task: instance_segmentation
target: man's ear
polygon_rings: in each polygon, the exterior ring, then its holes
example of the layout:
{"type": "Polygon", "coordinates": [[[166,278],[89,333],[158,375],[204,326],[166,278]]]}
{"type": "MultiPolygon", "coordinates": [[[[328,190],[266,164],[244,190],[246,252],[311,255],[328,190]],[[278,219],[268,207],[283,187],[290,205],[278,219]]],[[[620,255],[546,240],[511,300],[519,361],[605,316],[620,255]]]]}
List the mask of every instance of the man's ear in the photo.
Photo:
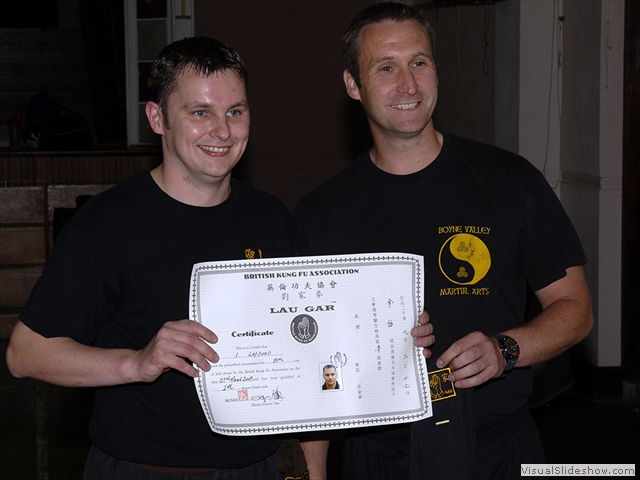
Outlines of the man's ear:
{"type": "Polygon", "coordinates": [[[145,110],[148,120],[152,130],[157,134],[162,135],[164,134],[164,126],[162,112],[160,107],[156,102],[149,101],[146,105],[145,110]]]}
{"type": "Polygon", "coordinates": [[[349,70],[345,69],[343,73],[343,78],[345,85],[347,93],[352,99],[356,100],[360,100],[360,96],[359,89],[354,78],[349,70]]]}

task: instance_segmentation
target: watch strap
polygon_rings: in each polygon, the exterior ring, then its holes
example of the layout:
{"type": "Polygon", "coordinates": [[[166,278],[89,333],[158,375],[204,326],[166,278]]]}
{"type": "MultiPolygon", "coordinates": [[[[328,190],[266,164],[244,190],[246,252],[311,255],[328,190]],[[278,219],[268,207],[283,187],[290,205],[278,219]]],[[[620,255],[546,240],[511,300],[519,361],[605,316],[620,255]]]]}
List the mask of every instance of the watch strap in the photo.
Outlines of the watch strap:
{"type": "Polygon", "coordinates": [[[489,337],[494,338],[498,341],[499,348],[502,354],[505,359],[505,366],[502,374],[509,372],[514,368],[517,361],[519,357],[519,347],[517,343],[513,338],[503,334],[496,334],[489,337]]]}

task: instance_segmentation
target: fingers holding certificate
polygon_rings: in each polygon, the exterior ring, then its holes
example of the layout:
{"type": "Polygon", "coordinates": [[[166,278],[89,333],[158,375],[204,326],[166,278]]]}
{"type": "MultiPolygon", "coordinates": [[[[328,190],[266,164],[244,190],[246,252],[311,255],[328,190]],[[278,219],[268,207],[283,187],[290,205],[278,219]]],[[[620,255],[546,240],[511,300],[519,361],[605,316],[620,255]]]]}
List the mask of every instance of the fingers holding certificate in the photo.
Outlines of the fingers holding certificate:
{"type": "Polygon", "coordinates": [[[191,318],[215,332],[218,338],[215,348],[221,359],[207,372],[200,369],[195,384],[206,417],[212,430],[225,435],[249,435],[359,427],[416,421],[431,416],[430,396],[425,362],[410,333],[422,311],[423,261],[421,256],[397,253],[362,255],[284,258],[201,263],[194,265],[190,290],[191,318]]]}

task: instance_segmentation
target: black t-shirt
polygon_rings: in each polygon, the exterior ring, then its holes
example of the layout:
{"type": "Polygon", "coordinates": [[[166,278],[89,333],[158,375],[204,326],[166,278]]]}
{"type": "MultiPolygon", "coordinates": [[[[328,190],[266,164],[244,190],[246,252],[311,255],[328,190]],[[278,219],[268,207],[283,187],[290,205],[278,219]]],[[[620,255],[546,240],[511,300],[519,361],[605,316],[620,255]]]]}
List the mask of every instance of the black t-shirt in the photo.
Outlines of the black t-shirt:
{"type": "MultiPolygon", "coordinates": [[[[331,179],[301,199],[293,214],[310,253],[318,255],[384,252],[402,252],[423,255],[425,267],[425,309],[429,312],[436,339],[428,370],[435,370],[435,361],[454,341],[475,330],[491,335],[524,324],[527,284],[535,291],[563,277],[567,268],[587,262],[578,237],[555,194],[539,171],[523,158],[502,149],[446,134],[441,152],[429,166],[411,175],[393,175],[376,168],[367,152],[331,179]]],[[[474,404],[476,429],[483,429],[522,407],[531,393],[531,372],[527,367],[510,372],[506,379],[493,380],[475,389],[474,404]]],[[[437,412],[438,402],[432,406],[437,412]]]]}
{"type": "MultiPolygon", "coordinates": [[[[190,280],[193,264],[198,262],[252,258],[291,256],[294,248],[294,226],[288,211],[278,199],[232,179],[230,197],[219,206],[202,208],[183,204],[165,194],[146,172],[86,202],[58,237],[50,259],[20,318],[28,327],[46,337],[70,337],[84,344],[107,348],[127,348],[137,350],[144,348],[165,322],[188,318],[190,280]]],[[[173,370],[162,375],[153,383],[136,383],[96,389],[96,401],[90,427],[90,439],[101,450],[117,458],[139,463],[180,467],[237,468],[262,460],[275,451],[281,441],[273,437],[228,437],[212,433],[200,405],[192,378],[173,370]]]]}

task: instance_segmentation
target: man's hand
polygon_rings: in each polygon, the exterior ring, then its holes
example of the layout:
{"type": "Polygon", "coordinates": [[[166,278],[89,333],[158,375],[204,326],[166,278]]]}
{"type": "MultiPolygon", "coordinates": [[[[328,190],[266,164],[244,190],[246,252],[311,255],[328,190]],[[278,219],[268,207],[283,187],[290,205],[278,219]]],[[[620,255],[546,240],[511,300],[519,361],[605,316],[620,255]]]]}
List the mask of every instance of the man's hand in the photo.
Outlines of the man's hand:
{"type": "Polygon", "coordinates": [[[417,347],[424,347],[423,354],[426,358],[430,358],[432,353],[429,347],[435,343],[435,337],[433,334],[433,325],[429,323],[429,314],[425,311],[420,316],[418,320],[419,325],[415,327],[411,330],[411,334],[414,339],[414,345],[417,347]]]}
{"type": "Polygon", "coordinates": [[[96,387],[118,385],[136,382],[152,382],[164,372],[170,369],[175,369],[193,377],[197,376],[198,372],[189,362],[193,362],[206,372],[210,370],[210,362],[216,363],[219,359],[217,353],[205,342],[216,343],[218,339],[214,333],[197,322],[185,320],[166,323],[146,347],[138,351],[120,348],[103,348],[86,345],[67,337],[56,337],[46,338],[35,332],[19,321],[13,329],[6,355],[7,363],[11,373],[18,378],[29,377],[66,387],[96,387]]]}
{"type": "Polygon", "coordinates": [[[174,369],[193,377],[198,377],[198,371],[190,364],[193,363],[205,371],[210,371],[209,361],[215,363],[219,361],[219,355],[205,342],[216,343],[218,338],[212,331],[197,322],[189,320],[166,322],[146,347],[135,354],[134,359],[133,375],[137,377],[136,381],[151,382],[157,379],[161,374],[170,369],[174,369]]]}
{"type": "Polygon", "coordinates": [[[501,375],[504,369],[506,362],[499,348],[497,340],[477,331],[469,334],[454,343],[441,355],[435,364],[440,368],[450,365],[452,372],[449,376],[450,381],[455,382],[455,386],[459,388],[475,387],[501,375]]]}

